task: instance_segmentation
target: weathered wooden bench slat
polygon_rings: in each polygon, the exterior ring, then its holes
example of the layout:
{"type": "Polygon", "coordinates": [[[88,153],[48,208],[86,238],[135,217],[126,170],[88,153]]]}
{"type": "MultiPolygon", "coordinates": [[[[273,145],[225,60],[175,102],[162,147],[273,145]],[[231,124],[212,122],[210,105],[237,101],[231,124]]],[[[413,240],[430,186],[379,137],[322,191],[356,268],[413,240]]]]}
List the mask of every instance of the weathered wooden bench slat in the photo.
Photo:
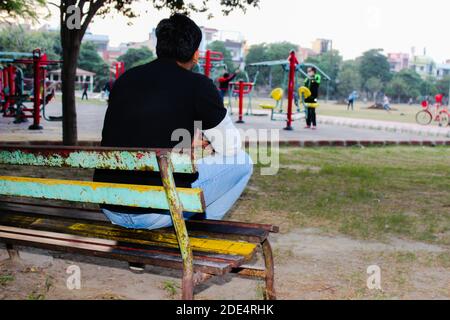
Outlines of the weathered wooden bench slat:
{"type": "MultiPolygon", "coordinates": [[[[105,204],[168,210],[169,206],[165,192],[163,187],[153,186],[131,185],[67,180],[0,176],[0,195],[27,197],[44,199],[61,200],[100,204],[105,204]]],[[[201,189],[196,189],[178,188],[177,190],[184,209],[188,212],[200,213],[204,212],[204,206],[203,193],[201,189]]]]}
{"type": "MultiPolygon", "coordinates": [[[[258,228],[250,224],[232,221],[226,221],[208,220],[203,219],[199,220],[189,220],[185,222],[190,235],[194,237],[199,236],[205,236],[214,238],[233,239],[238,239],[258,244],[265,240],[268,236],[269,231],[265,230],[264,228],[273,229],[273,228],[262,224],[263,228],[258,228]]],[[[53,216],[79,220],[80,219],[86,220],[86,223],[90,223],[111,226],[111,224],[104,214],[97,209],[83,209],[71,207],[36,204],[27,204],[18,202],[4,201],[0,201],[0,211],[23,215],[24,214],[45,216],[50,218],[53,216]]],[[[173,233],[173,228],[166,228],[155,231],[145,231],[152,232],[173,233]]],[[[122,233],[130,232],[133,237],[140,237],[132,230],[125,230],[121,228],[122,233]]]]}
{"type": "MultiPolygon", "coordinates": [[[[114,248],[128,250],[142,250],[153,253],[168,255],[176,257],[181,257],[179,249],[174,247],[164,247],[157,245],[150,245],[124,241],[112,238],[101,238],[78,234],[71,234],[58,232],[57,230],[42,228],[34,228],[22,227],[11,224],[0,224],[0,232],[11,232],[57,239],[62,239],[89,244],[114,246],[114,248]]],[[[221,254],[210,252],[194,251],[194,257],[198,259],[202,259],[215,262],[230,264],[234,267],[238,267],[240,266],[249,260],[242,256],[236,255],[221,254]]]]}
{"type": "MultiPolygon", "coordinates": [[[[93,238],[108,239],[112,240],[149,246],[155,246],[157,245],[169,248],[178,248],[178,244],[177,239],[174,233],[163,232],[159,231],[135,230],[126,229],[109,224],[104,223],[78,222],[71,219],[47,217],[39,217],[23,214],[10,214],[4,215],[0,214],[0,226],[14,226],[26,229],[53,232],[61,233],[93,238]]],[[[241,256],[247,261],[253,258],[257,246],[246,242],[242,242],[204,238],[198,238],[191,236],[190,239],[192,248],[194,252],[207,252],[219,254],[241,256]]]]}
{"type": "MultiPolygon", "coordinates": [[[[0,230],[0,240],[9,243],[64,252],[79,253],[107,258],[112,258],[131,262],[135,262],[178,269],[182,269],[183,266],[181,257],[155,252],[149,250],[123,247],[118,248],[113,244],[89,243],[93,240],[85,237],[84,241],[82,238],[75,239],[71,236],[59,234],[52,237],[44,236],[33,234],[28,229],[23,229],[16,231],[4,231],[0,230]]],[[[211,274],[220,275],[228,273],[232,267],[232,263],[210,261],[203,259],[196,259],[194,262],[194,270],[211,274]]]]}
{"type": "MultiPolygon", "coordinates": [[[[106,169],[132,171],[151,171],[158,172],[159,168],[157,160],[157,151],[141,149],[143,150],[122,150],[103,148],[89,148],[49,147],[44,148],[24,147],[4,146],[0,145],[0,164],[58,167],[67,167],[87,169],[106,169]]],[[[175,173],[195,173],[196,169],[191,157],[190,153],[170,152],[170,159],[175,173]]]]}

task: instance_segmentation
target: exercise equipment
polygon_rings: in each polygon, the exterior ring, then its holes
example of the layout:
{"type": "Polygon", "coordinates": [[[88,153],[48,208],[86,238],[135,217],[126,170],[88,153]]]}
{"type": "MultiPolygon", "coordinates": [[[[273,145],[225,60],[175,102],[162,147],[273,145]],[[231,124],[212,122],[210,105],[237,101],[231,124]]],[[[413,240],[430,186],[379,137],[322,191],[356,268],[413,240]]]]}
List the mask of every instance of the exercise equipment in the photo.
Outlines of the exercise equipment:
{"type": "Polygon", "coordinates": [[[47,55],[42,53],[40,49],[35,49],[31,54],[27,53],[13,52],[0,52],[0,61],[3,65],[0,84],[1,98],[1,111],[4,117],[15,117],[15,123],[26,122],[28,118],[33,118],[33,124],[28,128],[31,130],[40,130],[44,128],[40,125],[41,113],[41,109],[46,120],[53,121],[61,121],[62,117],[47,117],[45,114],[45,108],[47,104],[54,96],[54,90],[47,94],[47,83],[45,82],[47,69],[49,65],[53,65],[61,63],[61,61],[52,60],[48,60],[47,55]],[[25,92],[24,87],[25,80],[22,69],[16,65],[28,65],[32,66],[33,76],[32,82],[34,87],[29,92],[25,92]],[[26,102],[32,102],[33,106],[30,108],[25,105],[26,102]]]}
{"type": "Polygon", "coordinates": [[[249,106],[247,110],[247,115],[249,115],[251,111],[251,93],[254,86],[254,83],[245,82],[241,80],[242,81],[231,83],[230,84],[230,88],[231,86],[235,89],[230,89],[230,93],[231,95],[231,91],[236,92],[238,93],[239,105],[239,118],[237,122],[238,123],[244,123],[243,116],[244,95],[249,95],[250,99],[249,102],[249,106]]]}
{"type": "Polygon", "coordinates": [[[327,82],[327,96],[328,96],[330,76],[327,74],[317,66],[311,63],[300,63],[297,59],[295,51],[291,51],[287,60],[281,60],[267,61],[249,64],[247,68],[256,68],[257,70],[261,68],[269,68],[271,69],[277,66],[281,66],[283,70],[283,78],[281,87],[274,89],[270,95],[276,102],[275,106],[263,104],[259,106],[264,109],[268,109],[272,111],[271,119],[277,121],[281,119],[285,116],[286,124],[285,130],[293,130],[292,123],[295,120],[303,118],[305,116],[306,108],[304,101],[305,98],[302,94],[306,93],[300,84],[303,83],[302,78],[307,77],[306,69],[309,67],[314,67],[317,71],[327,82]],[[288,102],[287,107],[287,112],[284,112],[283,108],[284,102],[284,94],[287,90],[287,98],[288,102]],[[297,108],[295,113],[294,111],[294,104],[297,108]]]}
{"type": "MultiPolygon", "coordinates": [[[[281,88],[276,88],[270,93],[270,97],[275,101],[275,104],[260,104],[259,106],[263,109],[271,111],[271,121],[285,121],[286,117],[287,117],[287,113],[279,113],[274,111],[278,110],[283,109],[282,102],[284,94],[284,90],[281,88]]],[[[304,100],[311,96],[311,91],[306,87],[300,87],[298,90],[298,95],[300,98],[301,104],[303,108],[298,109],[298,112],[292,114],[292,121],[300,120],[305,118],[307,111],[307,107],[318,107],[319,103],[306,103],[304,100]]]]}
{"type": "Polygon", "coordinates": [[[125,63],[120,61],[119,61],[112,63],[112,68],[110,68],[110,82],[114,80],[112,79],[117,80],[124,72],[125,74],[125,63]]]}
{"type": "Polygon", "coordinates": [[[250,81],[249,74],[245,71],[241,71],[238,76],[237,75],[238,80],[230,83],[228,93],[228,100],[224,103],[232,116],[233,112],[232,108],[233,106],[233,98],[238,99],[238,107],[244,104],[243,100],[247,97],[247,106],[246,115],[253,115],[252,105],[253,93],[259,73],[259,70],[255,75],[253,81],[250,81]],[[244,88],[243,93],[244,94],[240,95],[240,83],[243,82],[244,88]]]}
{"type": "Polygon", "coordinates": [[[197,72],[201,73],[210,78],[216,80],[220,76],[220,72],[224,73],[227,71],[227,67],[224,61],[224,57],[223,53],[209,50],[201,53],[199,59],[197,66],[197,72]]]}

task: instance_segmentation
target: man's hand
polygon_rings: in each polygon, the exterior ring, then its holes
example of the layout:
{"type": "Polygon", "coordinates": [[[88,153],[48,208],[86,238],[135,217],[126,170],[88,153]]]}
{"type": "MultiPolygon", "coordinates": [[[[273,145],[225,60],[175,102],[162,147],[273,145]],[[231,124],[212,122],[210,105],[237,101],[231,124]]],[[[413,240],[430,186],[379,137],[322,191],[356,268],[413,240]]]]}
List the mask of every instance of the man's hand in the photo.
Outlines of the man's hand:
{"type": "Polygon", "coordinates": [[[201,151],[202,156],[199,157],[201,158],[205,156],[210,155],[214,153],[214,150],[211,144],[203,135],[200,131],[197,131],[194,139],[192,145],[192,149],[196,150],[200,149],[201,151]]]}

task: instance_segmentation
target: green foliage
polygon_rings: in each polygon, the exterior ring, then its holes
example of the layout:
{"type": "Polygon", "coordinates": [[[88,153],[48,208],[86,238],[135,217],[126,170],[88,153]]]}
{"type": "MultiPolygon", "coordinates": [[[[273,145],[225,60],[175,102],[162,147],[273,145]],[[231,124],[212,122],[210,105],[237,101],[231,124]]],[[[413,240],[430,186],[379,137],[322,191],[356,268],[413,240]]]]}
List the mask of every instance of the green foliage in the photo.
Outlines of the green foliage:
{"type": "Polygon", "coordinates": [[[60,59],[61,47],[59,39],[59,33],[55,32],[46,32],[31,30],[25,30],[21,25],[8,25],[8,26],[0,30],[0,51],[9,51],[31,53],[34,49],[39,48],[48,55],[49,59],[60,59]]]}
{"type": "Polygon", "coordinates": [[[37,20],[39,11],[44,8],[46,4],[46,0],[0,0],[0,21],[15,19],[19,17],[24,18],[30,18],[36,21],[37,20]]]}
{"type": "MultiPolygon", "coordinates": [[[[281,42],[277,43],[252,45],[250,48],[246,58],[246,64],[249,64],[259,62],[277,60],[285,60],[288,58],[290,50],[295,50],[298,46],[289,42],[281,42]]],[[[287,86],[284,75],[284,72],[282,66],[277,66],[270,68],[260,68],[260,74],[257,83],[260,85],[267,85],[271,87],[283,87],[287,86]]],[[[256,71],[254,67],[249,72],[250,79],[253,78],[256,71]]]]}
{"type": "Polygon", "coordinates": [[[435,84],[438,93],[439,93],[448,95],[450,87],[450,76],[447,76],[437,81],[435,84]]]}
{"type": "Polygon", "coordinates": [[[365,88],[370,94],[372,94],[374,100],[376,99],[377,93],[378,93],[383,89],[383,85],[382,81],[378,78],[374,77],[371,77],[366,81],[365,88]]]}
{"type": "Polygon", "coordinates": [[[137,48],[132,48],[128,49],[126,53],[120,56],[117,60],[123,62],[124,62],[125,66],[126,69],[130,69],[137,66],[147,63],[153,60],[155,57],[153,53],[149,48],[145,47],[143,47],[136,49],[137,48]]]}
{"type": "Polygon", "coordinates": [[[95,86],[94,90],[99,91],[103,86],[109,78],[109,67],[105,61],[101,58],[97,51],[97,48],[95,44],[91,42],[86,42],[81,45],[79,58],[78,63],[79,68],[96,73],[95,80],[95,86]]]}
{"type": "MultiPolygon", "coordinates": [[[[188,14],[192,12],[201,13],[208,13],[209,17],[213,16],[209,9],[209,0],[199,1],[175,0],[152,0],[154,7],[159,10],[164,9],[168,9],[173,12],[178,12],[188,14]]],[[[237,9],[245,12],[248,7],[257,7],[260,1],[258,0],[221,0],[220,2],[222,14],[227,15],[237,9]]]]}
{"type": "Polygon", "coordinates": [[[370,89],[368,87],[368,81],[373,86],[375,82],[370,79],[374,78],[378,79],[381,83],[383,87],[391,78],[390,66],[388,61],[386,57],[382,53],[383,49],[373,49],[363,53],[363,54],[359,59],[359,71],[363,81],[363,89],[373,92],[374,88],[370,89]]]}
{"type": "Polygon", "coordinates": [[[406,82],[400,77],[394,76],[394,78],[390,81],[386,87],[386,94],[390,96],[395,97],[397,98],[397,102],[399,103],[403,100],[408,97],[408,86],[406,82]]]}
{"type": "Polygon", "coordinates": [[[408,98],[410,97],[414,99],[420,96],[421,94],[421,88],[423,81],[419,74],[415,71],[414,70],[404,69],[406,70],[402,70],[393,76],[395,77],[393,78],[398,78],[402,80],[403,80],[406,85],[406,94],[408,98]]]}
{"type": "Polygon", "coordinates": [[[224,56],[224,62],[230,72],[234,71],[236,67],[232,60],[232,55],[230,51],[225,47],[225,43],[222,41],[214,41],[208,45],[208,49],[213,50],[211,51],[221,52],[224,56]]]}
{"type": "MultiPolygon", "coordinates": [[[[26,30],[20,25],[9,25],[0,30],[0,51],[14,52],[31,53],[34,49],[39,48],[45,53],[46,53],[49,59],[54,60],[59,60],[61,57],[61,47],[59,39],[59,34],[55,32],[46,32],[31,30],[26,30]]],[[[25,77],[30,78],[32,77],[32,69],[31,65],[20,65],[20,66],[24,72],[25,77]]],[[[54,65],[47,67],[51,70],[61,68],[57,65],[54,65]]]]}
{"type": "Polygon", "coordinates": [[[433,96],[439,93],[436,85],[437,83],[435,78],[433,77],[428,77],[428,78],[421,82],[421,95],[424,96],[433,96]]]}
{"type": "Polygon", "coordinates": [[[361,77],[359,73],[359,66],[357,62],[350,60],[343,63],[339,72],[338,78],[337,79],[338,83],[336,87],[337,91],[336,93],[339,98],[347,98],[351,92],[360,90],[362,81],[361,77]]]}

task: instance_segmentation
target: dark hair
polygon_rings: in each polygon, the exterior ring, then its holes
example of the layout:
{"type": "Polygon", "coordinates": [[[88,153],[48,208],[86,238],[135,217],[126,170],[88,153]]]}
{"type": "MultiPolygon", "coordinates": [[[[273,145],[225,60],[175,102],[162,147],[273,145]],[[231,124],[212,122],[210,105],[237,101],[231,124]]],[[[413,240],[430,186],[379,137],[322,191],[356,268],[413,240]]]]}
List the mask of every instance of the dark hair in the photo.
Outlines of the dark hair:
{"type": "Polygon", "coordinates": [[[202,31],[191,19],[184,15],[180,14],[174,14],[168,19],[161,20],[156,29],[157,44],[156,49],[157,56],[160,58],[167,58],[174,59],[180,62],[187,62],[191,60],[194,54],[199,48],[202,38],[202,31]]]}
{"type": "Polygon", "coordinates": [[[224,73],[223,77],[228,78],[229,77],[229,73],[227,72],[225,73],[224,73]]]}
{"type": "Polygon", "coordinates": [[[317,69],[315,67],[311,66],[307,68],[309,69],[307,70],[310,70],[314,72],[315,73],[317,73],[317,69]]]}

